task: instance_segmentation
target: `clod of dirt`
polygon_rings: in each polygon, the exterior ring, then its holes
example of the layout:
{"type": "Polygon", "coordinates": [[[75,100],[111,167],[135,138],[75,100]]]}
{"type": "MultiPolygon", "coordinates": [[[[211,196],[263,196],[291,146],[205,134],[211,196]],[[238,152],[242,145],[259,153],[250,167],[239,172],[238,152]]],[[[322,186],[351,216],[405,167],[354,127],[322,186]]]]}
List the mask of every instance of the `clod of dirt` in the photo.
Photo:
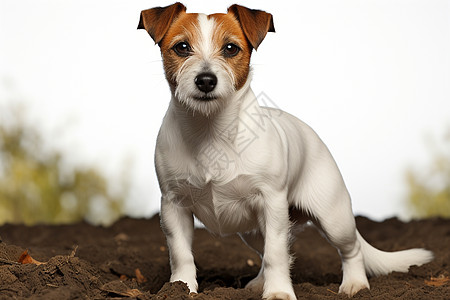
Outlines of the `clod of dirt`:
{"type": "Polygon", "coordinates": [[[191,298],[189,294],[189,289],[185,283],[179,281],[177,282],[170,283],[170,282],[164,284],[163,286],[157,294],[154,300],[173,299],[187,300],[187,299],[191,300],[191,298]]]}
{"type": "Polygon", "coordinates": [[[5,243],[0,242],[0,263],[9,264],[19,264],[18,260],[23,252],[24,252],[24,249],[20,247],[13,245],[8,245],[5,243]]]}

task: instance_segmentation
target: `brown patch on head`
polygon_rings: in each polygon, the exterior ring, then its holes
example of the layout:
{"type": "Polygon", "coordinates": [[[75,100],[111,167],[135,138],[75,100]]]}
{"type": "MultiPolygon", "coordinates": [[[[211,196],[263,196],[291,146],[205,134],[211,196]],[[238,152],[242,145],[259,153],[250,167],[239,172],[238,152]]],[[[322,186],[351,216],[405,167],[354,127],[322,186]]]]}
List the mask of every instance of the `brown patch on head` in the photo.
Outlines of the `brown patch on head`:
{"type": "Polygon", "coordinates": [[[232,14],[212,14],[207,17],[212,18],[215,20],[216,25],[213,38],[213,43],[222,49],[229,44],[234,44],[242,50],[237,55],[232,57],[224,57],[228,65],[233,71],[235,82],[235,89],[240,90],[247,80],[249,74],[251,53],[252,53],[252,48],[245,36],[245,35],[239,23],[232,14]]]}
{"type": "Polygon", "coordinates": [[[198,25],[198,14],[194,13],[188,13],[182,12],[172,24],[168,31],[160,43],[161,53],[163,57],[163,63],[167,80],[171,88],[175,88],[176,84],[175,79],[177,73],[183,64],[187,57],[181,57],[172,49],[178,42],[186,42],[190,45],[193,45],[199,38],[198,25]]]}

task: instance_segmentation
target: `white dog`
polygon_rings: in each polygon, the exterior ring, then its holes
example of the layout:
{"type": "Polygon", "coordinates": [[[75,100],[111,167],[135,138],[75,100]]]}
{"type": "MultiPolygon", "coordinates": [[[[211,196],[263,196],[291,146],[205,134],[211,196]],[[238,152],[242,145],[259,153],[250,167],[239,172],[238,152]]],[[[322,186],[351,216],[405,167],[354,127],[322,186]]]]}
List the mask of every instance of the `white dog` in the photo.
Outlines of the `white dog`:
{"type": "Polygon", "coordinates": [[[432,253],[421,248],[390,253],[375,249],[362,238],[356,228],[349,195],[339,171],[328,149],[312,129],[295,117],[279,110],[259,106],[251,87],[250,57],[253,49],[257,49],[267,32],[274,32],[272,15],[263,11],[250,9],[237,5],[229,7],[227,14],[188,14],[181,2],[172,5],[142,11],[138,28],[145,29],[160,47],[166,76],[172,95],[170,104],[159,133],[156,148],[156,169],[162,194],[161,205],[161,221],[170,251],[171,281],[184,281],[192,292],[197,292],[196,269],[191,248],[194,229],[193,216],[197,217],[210,231],[221,235],[238,233],[244,241],[262,256],[262,265],[258,276],[246,286],[260,292],[265,299],[296,299],[290,277],[291,254],[289,249],[292,227],[311,220],[338,250],[342,258],[343,278],[339,291],[350,296],[369,286],[367,275],[386,274],[393,271],[407,272],[410,265],[421,265],[432,260],[432,253]]]}

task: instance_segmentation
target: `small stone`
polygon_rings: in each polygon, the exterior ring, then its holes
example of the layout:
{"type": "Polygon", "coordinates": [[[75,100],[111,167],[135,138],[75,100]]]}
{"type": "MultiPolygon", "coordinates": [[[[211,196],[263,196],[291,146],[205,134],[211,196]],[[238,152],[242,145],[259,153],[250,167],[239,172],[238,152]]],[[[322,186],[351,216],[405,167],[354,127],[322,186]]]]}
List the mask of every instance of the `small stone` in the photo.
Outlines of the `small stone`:
{"type": "Polygon", "coordinates": [[[252,259],[248,259],[247,261],[247,265],[251,267],[253,267],[255,264],[253,260],[252,259]]]}

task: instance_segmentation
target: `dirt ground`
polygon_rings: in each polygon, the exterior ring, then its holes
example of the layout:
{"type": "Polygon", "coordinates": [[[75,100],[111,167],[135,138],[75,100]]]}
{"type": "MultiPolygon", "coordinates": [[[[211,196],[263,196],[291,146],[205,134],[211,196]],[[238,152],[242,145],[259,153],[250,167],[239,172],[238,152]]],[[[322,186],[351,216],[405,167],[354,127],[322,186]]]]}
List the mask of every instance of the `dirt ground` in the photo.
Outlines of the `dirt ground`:
{"type": "MultiPolygon", "coordinates": [[[[159,225],[159,218],[156,216],[149,220],[123,219],[108,228],[91,226],[85,223],[61,226],[41,226],[5,225],[0,228],[0,299],[181,299],[260,299],[260,296],[244,289],[245,284],[257,274],[261,260],[235,236],[223,238],[213,237],[203,229],[196,229],[194,247],[200,290],[198,295],[190,295],[185,285],[181,283],[166,283],[170,275],[167,246],[159,225]],[[23,263],[32,258],[38,262],[27,264],[18,264],[21,254],[23,263]],[[23,256],[25,249],[30,256],[23,256]]],[[[361,234],[373,245],[384,250],[399,250],[412,247],[423,247],[434,251],[436,257],[434,261],[421,267],[412,267],[407,274],[397,273],[370,279],[371,289],[359,292],[353,299],[450,299],[450,220],[435,219],[403,223],[396,219],[389,219],[380,223],[358,216],[357,223],[361,234]]],[[[297,237],[294,247],[296,260],[292,270],[292,276],[296,294],[299,299],[348,299],[337,293],[342,276],[341,266],[338,254],[318,233],[314,228],[308,228],[297,237]]]]}

